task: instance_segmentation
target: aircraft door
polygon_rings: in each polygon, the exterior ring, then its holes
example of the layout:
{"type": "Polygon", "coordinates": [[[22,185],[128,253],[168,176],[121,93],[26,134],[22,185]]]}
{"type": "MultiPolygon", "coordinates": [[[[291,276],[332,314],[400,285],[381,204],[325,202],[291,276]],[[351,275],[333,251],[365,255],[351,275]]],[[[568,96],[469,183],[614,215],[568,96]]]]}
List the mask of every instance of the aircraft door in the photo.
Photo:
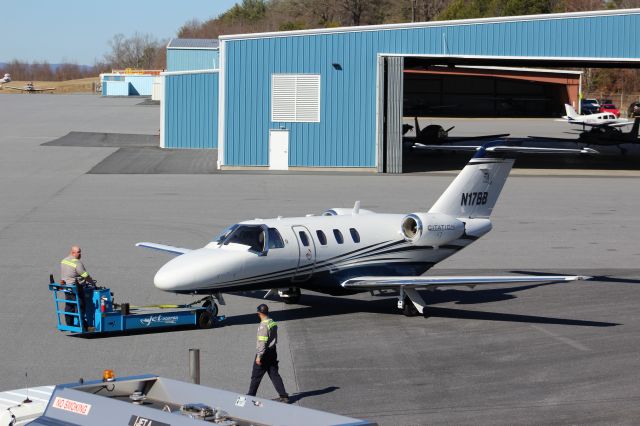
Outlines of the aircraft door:
{"type": "Polygon", "coordinates": [[[313,275],[316,259],[316,254],[315,245],[311,234],[307,228],[303,226],[293,226],[292,228],[296,237],[297,243],[298,241],[299,255],[298,266],[295,274],[292,280],[294,282],[301,282],[306,281],[313,275]]]}

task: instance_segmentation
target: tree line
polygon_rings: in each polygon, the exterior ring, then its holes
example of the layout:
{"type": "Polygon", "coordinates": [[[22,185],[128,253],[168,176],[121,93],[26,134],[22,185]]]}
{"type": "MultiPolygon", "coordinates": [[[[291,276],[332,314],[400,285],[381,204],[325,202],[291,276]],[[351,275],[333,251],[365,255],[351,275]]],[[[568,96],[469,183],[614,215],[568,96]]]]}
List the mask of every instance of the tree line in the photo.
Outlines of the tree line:
{"type": "MultiPolygon", "coordinates": [[[[321,0],[243,0],[223,13],[206,21],[192,20],[187,22],[176,32],[179,38],[217,38],[222,34],[246,33],[270,31],[284,31],[314,28],[459,19],[581,11],[640,7],[640,0],[321,0]]],[[[159,40],[148,34],[136,33],[128,37],[117,33],[109,42],[109,51],[91,67],[74,64],[64,64],[53,67],[46,62],[36,63],[26,63],[15,60],[10,63],[0,67],[0,73],[10,73],[15,80],[64,80],[96,76],[100,73],[118,69],[132,68],[145,69],[164,69],[166,65],[166,40],[159,40]]],[[[583,81],[584,91],[590,93],[600,92],[605,93],[640,93],[640,71],[627,69],[585,69],[583,81]]],[[[635,42],[635,34],[631,34],[629,42],[635,42]]]]}
{"type": "Polygon", "coordinates": [[[123,34],[116,34],[109,42],[109,50],[101,60],[97,60],[93,65],[89,66],[72,63],[65,63],[53,65],[46,61],[40,62],[27,62],[14,60],[6,64],[0,64],[0,75],[7,73],[11,74],[12,79],[20,81],[59,81],[95,77],[101,73],[110,72],[115,69],[135,68],[140,69],[164,69],[166,61],[166,41],[157,39],[149,34],[136,33],[128,37],[123,34]]]}

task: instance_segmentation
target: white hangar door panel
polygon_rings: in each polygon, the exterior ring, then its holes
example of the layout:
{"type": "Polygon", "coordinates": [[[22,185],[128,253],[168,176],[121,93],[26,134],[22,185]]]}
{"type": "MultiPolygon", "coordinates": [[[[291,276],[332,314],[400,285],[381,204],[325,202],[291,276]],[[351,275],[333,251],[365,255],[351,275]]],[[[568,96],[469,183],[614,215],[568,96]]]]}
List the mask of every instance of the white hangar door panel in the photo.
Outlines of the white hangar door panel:
{"type": "Polygon", "coordinates": [[[288,161],[289,139],[289,130],[277,130],[271,129],[269,135],[269,170],[288,170],[288,161]]]}

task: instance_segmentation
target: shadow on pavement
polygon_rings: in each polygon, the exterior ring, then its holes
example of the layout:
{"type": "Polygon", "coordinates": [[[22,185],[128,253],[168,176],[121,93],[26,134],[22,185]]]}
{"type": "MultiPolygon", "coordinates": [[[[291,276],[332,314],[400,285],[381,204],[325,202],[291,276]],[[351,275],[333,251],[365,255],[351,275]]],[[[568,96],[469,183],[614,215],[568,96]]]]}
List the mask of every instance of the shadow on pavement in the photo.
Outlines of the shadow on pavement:
{"type": "MultiPolygon", "coordinates": [[[[490,321],[522,322],[538,324],[551,324],[594,327],[607,327],[621,325],[617,323],[539,316],[457,309],[435,307],[430,305],[441,303],[452,302],[459,304],[475,304],[516,298],[511,293],[551,284],[537,284],[516,287],[470,291],[462,290],[448,290],[429,292],[426,298],[428,305],[425,316],[441,317],[490,321]]],[[[396,306],[396,300],[392,298],[365,300],[327,296],[315,294],[303,294],[298,305],[306,305],[306,307],[297,307],[281,311],[273,312],[273,318],[277,321],[285,321],[323,317],[357,313],[370,313],[394,315],[401,315],[396,306]]],[[[256,323],[255,313],[249,313],[235,316],[228,316],[224,323],[226,326],[256,323]]],[[[259,292],[254,292],[248,297],[254,297],[259,292]]]]}
{"type": "Polygon", "coordinates": [[[340,387],[332,386],[324,388],[311,391],[300,392],[289,396],[289,402],[292,403],[298,402],[298,401],[307,397],[317,396],[326,394],[334,391],[340,389],[340,387]]]}

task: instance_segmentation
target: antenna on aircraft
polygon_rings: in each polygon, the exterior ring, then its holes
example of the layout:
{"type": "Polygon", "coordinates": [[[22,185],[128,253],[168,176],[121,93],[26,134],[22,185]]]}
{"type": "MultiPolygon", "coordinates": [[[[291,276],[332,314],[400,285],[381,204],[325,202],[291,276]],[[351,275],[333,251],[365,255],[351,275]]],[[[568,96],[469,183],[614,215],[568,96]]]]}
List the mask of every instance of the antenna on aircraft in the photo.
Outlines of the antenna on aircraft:
{"type": "Polygon", "coordinates": [[[360,206],[360,201],[356,201],[354,205],[352,214],[354,215],[358,215],[359,214],[360,206]]]}

